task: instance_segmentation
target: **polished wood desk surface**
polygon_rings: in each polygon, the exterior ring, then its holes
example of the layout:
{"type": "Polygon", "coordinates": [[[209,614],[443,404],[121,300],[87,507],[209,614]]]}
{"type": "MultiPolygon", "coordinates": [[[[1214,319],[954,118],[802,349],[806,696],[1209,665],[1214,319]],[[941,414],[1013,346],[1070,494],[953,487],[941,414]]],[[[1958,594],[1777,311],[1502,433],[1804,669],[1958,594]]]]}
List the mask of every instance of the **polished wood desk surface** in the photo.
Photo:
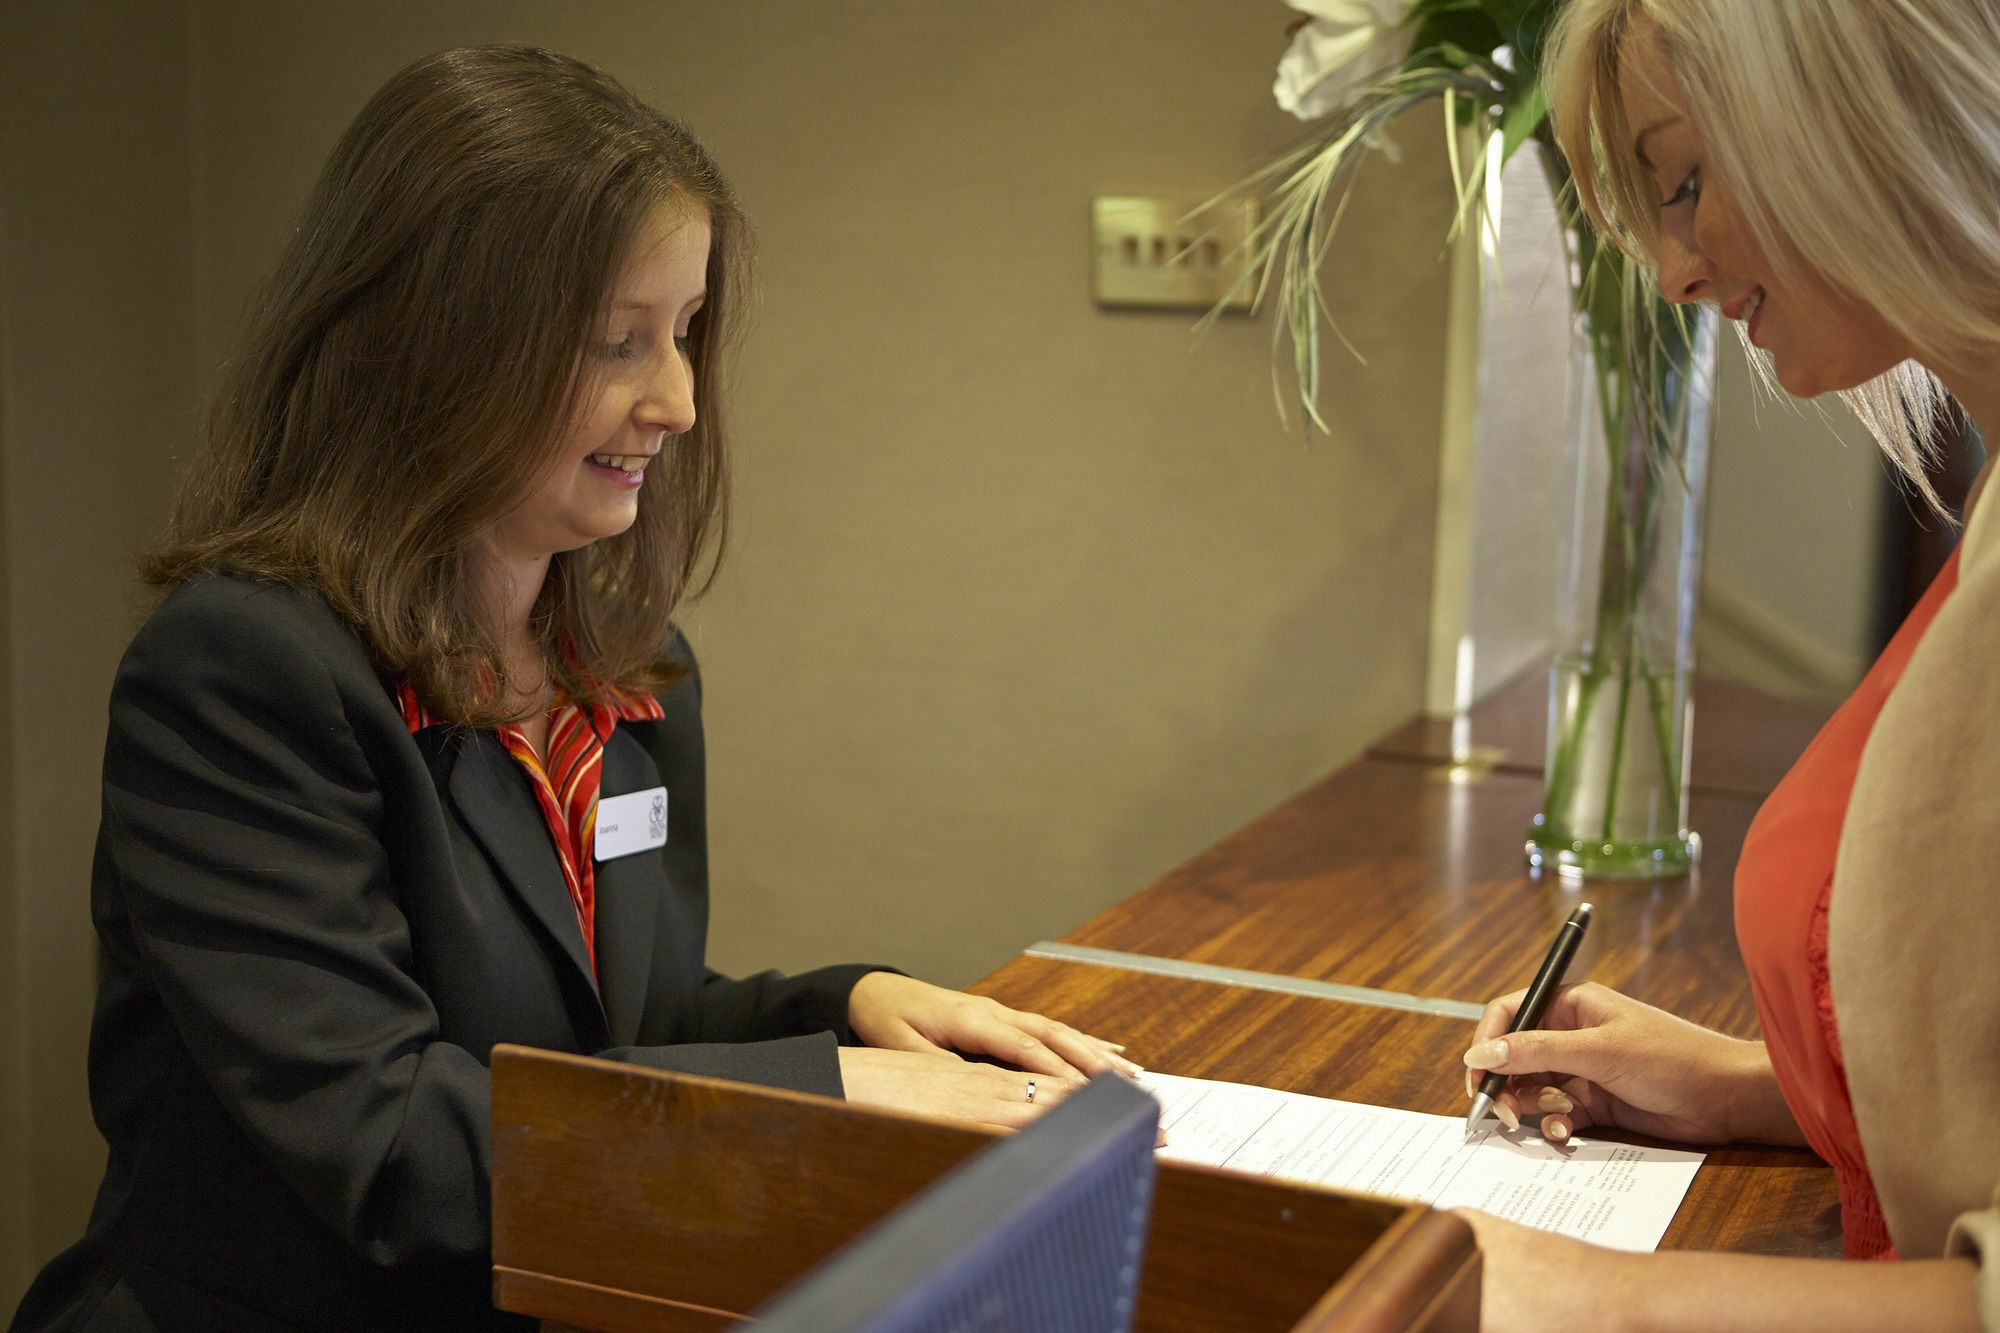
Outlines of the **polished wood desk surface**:
{"type": "MultiPolygon", "coordinates": [[[[1711,779],[1690,798],[1690,822],[1704,840],[1696,872],[1678,880],[1573,884],[1529,871],[1522,845],[1543,793],[1538,770],[1508,765],[1451,778],[1448,745],[1427,748],[1437,725],[1418,719],[1363,756],[1062,938],[1061,944],[1475,1004],[1524,985],[1574,904],[1591,900],[1597,915],[1570,971],[1734,1035],[1756,1036],[1756,1015],[1734,933],[1732,878],[1756,805],[1817,731],[1826,710],[1715,681],[1697,691],[1696,759],[1711,779]]],[[[973,988],[1129,1045],[1134,1059],[1165,1072],[1221,1079],[1448,1115],[1464,1110],[1461,1055],[1473,1031],[1470,1020],[1056,959],[1020,957],[973,988]]],[[[1831,1170],[1810,1153],[1784,1149],[1713,1150],[1663,1245],[1786,1254],[1838,1254],[1838,1210],[1831,1170]]],[[[1475,716],[1474,744],[1522,744],[1532,730],[1534,763],[1540,759],[1539,681],[1515,685],[1475,716]]]]}
{"type": "Polygon", "coordinates": [[[1737,798],[1700,797],[1691,801],[1691,821],[1703,838],[1701,864],[1685,879],[1650,882],[1592,882],[1587,890],[1529,872],[1522,837],[1543,796],[1540,778],[1497,772],[1464,784],[1447,781],[1434,769],[1405,762],[1366,758],[1356,761],[1062,938],[1067,943],[1481,1004],[1525,984],[1561,923],[1579,900],[1594,903],[1597,916],[1571,967],[1570,977],[1600,981],[1734,1035],[1755,1035],[1755,1014],[1734,936],[1731,878],[1754,807],[1737,798]]]}
{"type": "MultiPolygon", "coordinates": [[[[1693,687],[1693,726],[1690,749],[1690,787],[1696,794],[1731,795],[1759,801],[1776,785],[1837,706],[1831,701],[1782,698],[1729,679],[1697,675],[1693,687]]],[[[1548,674],[1545,667],[1524,672],[1469,711],[1465,743],[1489,763],[1504,771],[1540,775],[1545,762],[1548,704],[1548,674]]],[[[1453,758],[1453,721],[1420,715],[1367,748],[1369,757],[1441,762],[1453,758]]]]}
{"type": "MultiPolygon", "coordinates": [[[[1025,956],[984,978],[975,989],[1013,1005],[1038,1009],[1109,1040],[1124,1042],[1133,1058],[1164,1073],[1254,1084],[1314,1095],[1446,1115],[1462,1115],[1466,1106],[1461,1058],[1473,1026],[1468,1021],[1025,956]]],[[[1713,1148],[1662,1242],[1662,1248],[1722,1249],[1763,1254],[1837,1256],[1840,1251],[1840,1220],[1831,1170],[1809,1152],[1778,1148],[1713,1148]]]]}

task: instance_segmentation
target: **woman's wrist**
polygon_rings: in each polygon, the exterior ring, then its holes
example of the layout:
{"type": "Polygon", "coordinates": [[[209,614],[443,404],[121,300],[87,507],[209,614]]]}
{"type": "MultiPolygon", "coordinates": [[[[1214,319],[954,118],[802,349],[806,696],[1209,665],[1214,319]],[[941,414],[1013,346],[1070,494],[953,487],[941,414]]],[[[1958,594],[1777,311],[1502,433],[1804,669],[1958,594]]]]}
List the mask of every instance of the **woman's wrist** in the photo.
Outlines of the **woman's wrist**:
{"type": "Polygon", "coordinates": [[[1753,1142],[1791,1146],[1807,1146],[1805,1138],[1782,1094],[1765,1042],[1725,1038],[1728,1042],[1723,1073],[1725,1112],[1722,1142],[1753,1142]]]}
{"type": "Polygon", "coordinates": [[[895,1023],[898,1011],[897,995],[899,983],[912,981],[904,974],[886,969],[874,969],[857,978],[848,994],[848,1027],[859,1043],[870,1046],[882,1046],[890,1034],[888,1030],[895,1023]]]}

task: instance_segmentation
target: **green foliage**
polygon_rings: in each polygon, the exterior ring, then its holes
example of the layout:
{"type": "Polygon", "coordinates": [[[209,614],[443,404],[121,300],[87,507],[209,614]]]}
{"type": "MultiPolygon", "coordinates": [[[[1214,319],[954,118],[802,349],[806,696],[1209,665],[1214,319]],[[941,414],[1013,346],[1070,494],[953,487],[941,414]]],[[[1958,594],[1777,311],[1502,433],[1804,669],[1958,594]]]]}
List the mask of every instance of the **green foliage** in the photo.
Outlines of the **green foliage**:
{"type": "MultiPolygon", "coordinates": [[[[1327,430],[1318,406],[1321,321],[1332,322],[1318,284],[1336,257],[1335,233],[1357,166],[1405,112],[1436,97],[1446,103],[1448,156],[1459,205],[1452,230],[1487,225],[1485,191],[1490,152],[1506,160],[1531,139],[1539,141],[1573,261],[1572,309],[1586,337],[1610,478],[1591,637],[1580,671],[1580,704],[1563,720],[1552,755],[1546,810],[1569,811],[1582,779],[1593,711],[1614,709],[1611,781],[1587,821],[1592,838],[1607,852],[1614,839],[1613,818],[1628,784],[1675,794],[1681,790],[1677,733],[1642,631],[1641,596],[1663,534],[1666,497],[1687,492],[1686,455],[1694,404],[1706,390],[1694,382],[1696,328],[1683,308],[1663,302],[1651,277],[1591,230],[1576,210],[1567,167],[1554,149],[1541,73],[1544,49],[1560,0],[1418,0],[1406,14],[1410,52],[1394,71],[1366,89],[1347,109],[1322,119],[1307,142],[1225,193],[1261,196],[1265,216],[1248,244],[1251,265],[1238,287],[1255,282],[1259,302],[1275,285],[1279,310],[1273,346],[1290,339],[1294,394],[1306,423],[1327,430]],[[1627,717],[1649,719],[1654,774],[1626,772],[1627,717]]],[[[1281,415],[1287,397],[1273,368],[1281,415]]]]}
{"type": "Polygon", "coordinates": [[[1411,56],[1405,62],[1404,68],[1409,69],[1412,62],[1427,63],[1440,57],[1460,69],[1489,60],[1493,51],[1506,43],[1501,31],[1488,14],[1475,7],[1441,11],[1418,24],[1411,45],[1411,56]]]}
{"type": "Polygon", "coordinates": [[[1521,144],[1538,134],[1545,124],[1548,116],[1548,101],[1545,87],[1538,80],[1531,83],[1503,108],[1499,121],[1502,135],[1502,163],[1511,158],[1521,144]]]}
{"type": "MultiPolygon", "coordinates": [[[[1549,142],[1547,95],[1538,75],[1544,41],[1560,0],[1416,0],[1402,24],[1410,33],[1409,53],[1397,69],[1367,89],[1346,110],[1321,120],[1311,140],[1231,189],[1222,197],[1250,194],[1264,198],[1264,220],[1248,243],[1249,272],[1238,288],[1254,282],[1259,303],[1275,284],[1280,315],[1274,340],[1290,339],[1296,398],[1308,423],[1325,430],[1318,403],[1321,320],[1328,314],[1318,286],[1356,167],[1404,112],[1433,98],[1444,98],[1453,130],[1449,146],[1460,208],[1452,229],[1483,223],[1486,152],[1497,150],[1503,163],[1531,138],[1549,142]],[[1469,134],[1481,147],[1469,163],[1460,161],[1457,132],[1469,134]]],[[[1552,163],[1552,186],[1563,196],[1561,166],[1552,163]]]]}

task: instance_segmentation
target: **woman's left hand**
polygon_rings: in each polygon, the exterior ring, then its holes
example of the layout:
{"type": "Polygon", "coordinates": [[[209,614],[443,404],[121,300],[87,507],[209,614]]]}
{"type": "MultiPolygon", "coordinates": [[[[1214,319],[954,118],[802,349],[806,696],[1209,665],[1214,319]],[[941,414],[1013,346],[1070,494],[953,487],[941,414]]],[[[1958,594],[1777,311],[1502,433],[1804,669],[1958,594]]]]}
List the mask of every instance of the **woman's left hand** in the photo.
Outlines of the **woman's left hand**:
{"type": "Polygon", "coordinates": [[[945,1052],[992,1057],[1024,1070],[1065,1078],[1086,1078],[1109,1069],[1130,1076],[1142,1068],[1118,1054],[1123,1049],[1041,1015],[1017,1011],[993,1000],[942,988],[887,971],[864,974],[850,993],[849,1022],[856,1036],[872,1047],[915,1052],[945,1052]]]}
{"type": "Polygon", "coordinates": [[[1472,1209],[1457,1209],[1452,1213],[1473,1227],[1482,1256],[1480,1327],[1486,1329],[1515,1331],[1534,1326],[1608,1329],[1618,1323],[1614,1297],[1631,1256],[1509,1221],[1472,1209]]]}

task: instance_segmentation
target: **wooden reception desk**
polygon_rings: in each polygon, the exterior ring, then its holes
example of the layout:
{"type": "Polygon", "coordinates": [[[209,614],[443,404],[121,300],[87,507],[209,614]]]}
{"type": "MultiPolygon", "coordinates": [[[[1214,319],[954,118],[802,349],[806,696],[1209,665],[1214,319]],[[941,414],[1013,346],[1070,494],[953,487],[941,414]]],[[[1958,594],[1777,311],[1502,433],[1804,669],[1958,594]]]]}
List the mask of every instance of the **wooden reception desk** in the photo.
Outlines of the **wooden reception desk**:
{"type": "MultiPolygon", "coordinates": [[[[1573,885],[1528,872],[1522,838],[1541,798],[1542,683],[1532,675],[1496,693],[1461,730],[1480,762],[1454,766],[1450,725],[1416,718],[1325,779],[1108,911],[1005,965],[971,988],[1123,1043],[1152,1069],[1449,1115],[1465,1108],[1461,1056],[1482,1003],[1523,983],[1570,909],[1587,896],[1597,915],[1569,975],[1597,980],[1735,1035],[1755,1035],[1756,1017],[1734,938],[1731,880],[1755,807],[1813,735],[1828,711],[1712,680],[1698,683],[1690,823],[1704,839],[1698,870],[1676,881],[1573,885]]],[[[565,1328],[719,1329],[979,1143],[977,1131],[886,1118],[796,1096],[662,1085],[660,1074],[521,1052],[496,1063],[495,1253],[498,1303],[565,1328]],[[675,1115],[724,1105],[734,1126],[785,1122],[776,1141],[869,1134],[879,1159],[912,1166],[852,1217],[855,1185],[784,1185],[784,1175],[732,1177],[736,1148],[690,1155],[675,1115]],[[670,1187],[705,1157],[724,1211],[683,1218],[688,1192],[670,1187]],[[728,1213],[728,1263],[689,1247],[728,1213]],[[604,1152],[605,1142],[652,1145],[638,1158],[604,1152]],[[624,1189],[632,1206],[608,1215],[601,1205],[624,1189]],[[905,1128],[914,1136],[907,1154],[890,1142],[905,1128]],[[860,1116],[832,1129],[821,1115],[860,1116]]],[[[1477,1258],[1458,1219],[1218,1173],[1182,1169],[1162,1191],[1140,1320],[1145,1328],[1449,1329],[1475,1319],[1477,1258]],[[1300,1246],[1286,1286],[1254,1257],[1300,1246]]],[[[1778,1255],[1838,1255],[1839,1217],[1831,1169],[1802,1149],[1731,1148],[1711,1151],[1662,1244],[1670,1248],[1713,1248],[1778,1255]]],[[[786,1147],[772,1169],[794,1171],[803,1159],[786,1147]]]]}
{"type": "MultiPolygon", "coordinates": [[[[1466,734],[1482,762],[1454,769],[1450,722],[1415,718],[1338,771],[1123,902],[984,978],[974,989],[1128,1044],[1133,1057],[1157,1070],[1443,1114],[1464,1110],[1462,1053],[1484,1001],[1523,985],[1576,902],[1594,903],[1593,925],[1569,971],[1741,1037],[1757,1034],[1754,1007],[1734,935],[1731,879],[1754,811],[1831,712],[1828,705],[1777,699],[1729,681],[1697,681],[1690,823],[1704,841],[1698,869],[1680,880],[1573,885],[1528,870],[1523,836],[1540,803],[1544,681],[1531,673],[1474,710],[1466,734]]],[[[1726,1148],[1711,1152],[1663,1245],[1794,1255],[1838,1255],[1839,1217],[1831,1169],[1803,1149],[1726,1148]]]]}

